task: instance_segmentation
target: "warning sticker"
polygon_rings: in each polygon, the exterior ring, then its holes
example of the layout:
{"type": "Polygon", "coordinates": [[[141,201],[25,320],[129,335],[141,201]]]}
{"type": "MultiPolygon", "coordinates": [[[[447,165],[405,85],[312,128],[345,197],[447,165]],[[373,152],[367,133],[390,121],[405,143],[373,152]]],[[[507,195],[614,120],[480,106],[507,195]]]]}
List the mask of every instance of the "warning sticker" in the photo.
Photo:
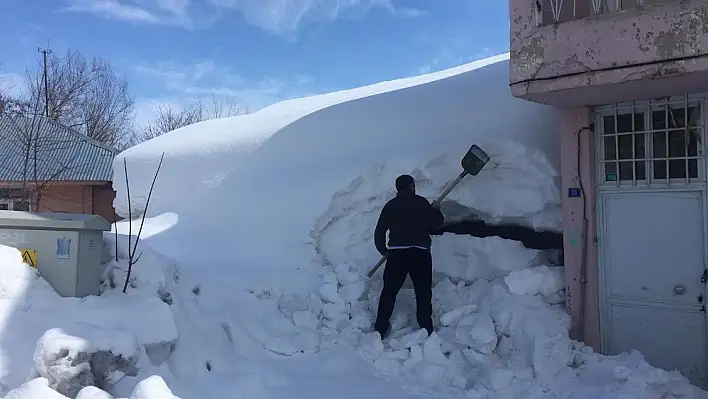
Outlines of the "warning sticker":
{"type": "Polygon", "coordinates": [[[34,249],[26,249],[23,248],[19,249],[22,255],[22,260],[26,263],[32,267],[37,267],[37,251],[34,249]]]}

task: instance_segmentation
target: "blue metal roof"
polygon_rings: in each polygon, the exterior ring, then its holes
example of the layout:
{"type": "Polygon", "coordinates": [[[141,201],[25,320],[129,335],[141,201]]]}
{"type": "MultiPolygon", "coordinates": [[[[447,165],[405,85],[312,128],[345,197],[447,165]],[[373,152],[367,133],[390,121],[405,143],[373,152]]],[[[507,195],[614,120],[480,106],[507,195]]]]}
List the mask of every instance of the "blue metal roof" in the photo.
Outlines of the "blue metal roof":
{"type": "Polygon", "coordinates": [[[43,116],[30,116],[10,114],[0,114],[0,181],[11,182],[30,182],[45,183],[51,181],[111,181],[113,173],[113,161],[119,150],[105,145],[57,122],[43,116]]]}

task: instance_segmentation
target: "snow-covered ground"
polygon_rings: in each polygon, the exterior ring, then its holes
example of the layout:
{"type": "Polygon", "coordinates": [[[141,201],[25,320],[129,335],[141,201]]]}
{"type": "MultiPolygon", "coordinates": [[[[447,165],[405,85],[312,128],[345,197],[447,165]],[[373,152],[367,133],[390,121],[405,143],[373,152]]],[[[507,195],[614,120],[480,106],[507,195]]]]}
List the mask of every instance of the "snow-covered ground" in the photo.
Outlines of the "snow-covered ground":
{"type": "MultiPolygon", "coordinates": [[[[0,304],[4,325],[0,338],[0,390],[7,398],[54,397],[49,388],[88,367],[114,397],[155,398],[353,398],[701,398],[706,393],[693,388],[681,374],[654,369],[636,353],[604,358],[568,338],[569,318],[562,306],[563,268],[548,264],[545,254],[513,241],[446,234],[433,238],[435,334],[429,337],[415,326],[413,293],[405,286],[397,299],[392,336],[382,342],[371,328],[381,286],[380,271],[368,280],[365,273],[379,259],[372,242],[373,225],[383,204],[392,196],[395,176],[411,172],[422,195],[432,198],[459,173],[459,159],[473,142],[490,153],[492,161],[477,177],[467,177],[442,206],[448,221],[474,215],[492,221],[509,221],[550,230],[560,229],[556,114],[552,109],[514,99],[508,91],[508,54],[433,74],[276,104],[253,114],[201,123],[170,133],[126,151],[115,163],[116,208],[125,215],[127,202],[122,161],[127,159],[134,209],[142,209],[161,152],[165,159],[150,206],[139,251],[143,254],[133,271],[127,296],[120,293],[127,263],[127,222],[118,223],[118,262],[115,258],[114,236],[107,233],[107,271],[103,295],[92,299],[60,299],[19,260],[17,251],[0,247],[0,304]],[[5,283],[5,268],[18,281],[5,283]]],[[[84,388],[78,398],[110,397],[92,388],[84,388]]]]}

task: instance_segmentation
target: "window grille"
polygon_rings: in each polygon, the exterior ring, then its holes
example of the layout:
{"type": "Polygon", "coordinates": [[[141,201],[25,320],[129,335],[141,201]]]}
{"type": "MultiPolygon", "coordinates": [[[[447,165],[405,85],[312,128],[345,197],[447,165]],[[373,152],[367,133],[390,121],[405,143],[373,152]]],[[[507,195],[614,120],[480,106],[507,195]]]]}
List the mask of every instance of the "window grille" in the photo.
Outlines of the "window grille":
{"type": "Polygon", "coordinates": [[[546,25],[570,21],[584,18],[595,15],[611,13],[619,11],[635,9],[664,2],[677,2],[681,0],[537,0],[540,10],[540,18],[537,18],[542,25],[546,25]]]}
{"type": "Polygon", "coordinates": [[[705,181],[704,164],[704,119],[703,100],[697,99],[691,100],[686,96],[681,99],[664,99],[613,105],[608,109],[604,107],[598,111],[599,141],[601,185],[660,185],[687,184],[705,181]]]}

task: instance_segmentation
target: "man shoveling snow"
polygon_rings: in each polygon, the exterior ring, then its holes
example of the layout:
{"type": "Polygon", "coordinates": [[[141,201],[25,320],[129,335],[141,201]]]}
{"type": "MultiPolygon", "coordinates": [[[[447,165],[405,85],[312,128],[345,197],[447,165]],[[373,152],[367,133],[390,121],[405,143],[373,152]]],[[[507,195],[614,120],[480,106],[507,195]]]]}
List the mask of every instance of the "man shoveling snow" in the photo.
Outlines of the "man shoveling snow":
{"type": "Polygon", "coordinates": [[[374,235],[375,246],[382,256],[387,257],[383,278],[384,285],[381,294],[374,329],[384,338],[390,329],[390,318],[393,312],[397,295],[409,274],[413,284],[416,298],[417,320],[420,327],[426,329],[429,335],[433,333],[432,310],[432,278],[431,233],[438,231],[445,221],[437,202],[432,204],[415,192],[415,180],[409,175],[400,175],[395,182],[397,195],[384,206],[379,217],[374,235]],[[386,244],[386,235],[389,231],[388,248],[386,244]]]}

